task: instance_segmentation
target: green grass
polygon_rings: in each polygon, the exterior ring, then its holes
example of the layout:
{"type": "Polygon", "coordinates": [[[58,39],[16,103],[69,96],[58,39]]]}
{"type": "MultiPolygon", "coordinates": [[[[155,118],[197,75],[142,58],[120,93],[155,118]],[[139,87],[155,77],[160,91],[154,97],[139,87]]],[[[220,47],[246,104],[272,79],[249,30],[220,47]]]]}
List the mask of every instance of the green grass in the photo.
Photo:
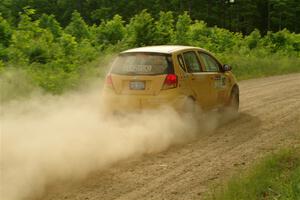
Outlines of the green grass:
{"type": "Polygon", "coordinates": [[[224,55],[222,60],[232,66],[233,70],[232,70],[238,80],[243,80],[247,79],[263,77],[293,73],[300,73],[300,57],[294,56],[292,57],[276,55],[268,55],[264,57],[252,55],[247,56],[245,55],[224,55]]]}
{"type": "Polygon", "coordinates": [[[258,199],[269,200],[274,200],[278,199],[287,200],[300,200],[300,155],[299,150],[285,150],[268,156],[255,166],[249,170],[230,179],[225,186],[223,186],[215,192],[208,195],[207,200],[254,200],[258,199]]]}

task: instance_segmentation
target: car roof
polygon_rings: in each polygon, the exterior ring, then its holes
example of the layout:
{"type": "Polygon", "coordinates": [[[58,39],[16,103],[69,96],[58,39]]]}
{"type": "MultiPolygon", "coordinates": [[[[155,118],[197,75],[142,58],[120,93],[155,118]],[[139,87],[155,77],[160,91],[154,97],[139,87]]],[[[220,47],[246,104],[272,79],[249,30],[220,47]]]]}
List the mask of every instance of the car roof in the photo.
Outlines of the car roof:
{"type": "Polygon", "coordinates": [[[142,47],[131,49],[121,52],[122,53],[128,53],[143,52],[160,53],[164,53],[168,54],[176,52],[183,50],[193,49],[197,49],[205,51],[207,50],[202,49],[202,48],[190,46],[174,45],[161,45],[159,46],[150,46],[142,47]]]}

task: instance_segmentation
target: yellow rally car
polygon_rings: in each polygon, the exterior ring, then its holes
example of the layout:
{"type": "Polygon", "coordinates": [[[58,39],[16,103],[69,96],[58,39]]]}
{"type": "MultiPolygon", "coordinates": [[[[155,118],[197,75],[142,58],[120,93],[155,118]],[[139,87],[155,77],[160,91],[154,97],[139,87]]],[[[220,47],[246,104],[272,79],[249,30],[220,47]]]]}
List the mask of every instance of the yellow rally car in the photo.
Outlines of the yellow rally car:
{"type": "Polygon", "coordinates": [[[239,88],[236,80],[232,73],[229,65],[224,65],[219,61],[209,52],[201,48],[186,46],[166,45],[164,46],[153,46],[131,49],[120,53],[114,61],[106,78],[103,95],[105,106],[109,111],[116,112],[138,111],[144,109],[151,109],[166,105],[171,106],[179,111],[184,111],[196,107],[191,105],[198,105],[203,110],[208,110],[222,108],[231,108],[237,113],[239,106],[239,88]]]}

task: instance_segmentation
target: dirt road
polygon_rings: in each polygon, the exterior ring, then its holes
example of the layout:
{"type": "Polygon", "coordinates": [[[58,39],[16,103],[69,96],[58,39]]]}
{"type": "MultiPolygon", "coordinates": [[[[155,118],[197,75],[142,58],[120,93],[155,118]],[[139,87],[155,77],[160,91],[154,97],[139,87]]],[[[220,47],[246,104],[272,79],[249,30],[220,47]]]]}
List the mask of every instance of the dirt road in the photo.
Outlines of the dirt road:
{"type": "Polygon", "coordinates": [[[220,126],[213,132],[199,135],[196,139],[188,143],[170,148],[164,152],[145,156],[116,164],[109,169],[94,172],[87,178],[79,183],[70,183],[62,182],[55,185],[49,186],[42,199],[46,200],[77,199],[106,199],[130,200],[139,199],[200,199],[207,190],[236,172],[244,169],[251,165],[258,158],[267,153],[285,146],[300,146],[300,74],[289,75],[250,80],[240,82],[241,99],[240,115],[238,119],[220,126]]]}

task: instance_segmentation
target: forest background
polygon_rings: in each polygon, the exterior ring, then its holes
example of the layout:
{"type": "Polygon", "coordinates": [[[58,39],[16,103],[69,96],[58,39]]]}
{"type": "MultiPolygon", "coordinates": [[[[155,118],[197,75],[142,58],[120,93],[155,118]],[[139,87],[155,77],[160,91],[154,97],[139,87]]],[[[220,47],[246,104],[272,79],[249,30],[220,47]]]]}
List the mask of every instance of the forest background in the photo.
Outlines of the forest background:
{"type": "Polygon", "coordinates": [[[28,96],[36,87],[47,93],[58,94],[75,89],[91,78],[102,78],[105,74],[105,68],[112,56],[125,49],[142,46],[172,44],[197,46],[207,49],[220,58],[223,63],[231,64],[234,72],[239,80],[251,78],[296,72],[300,72],[300,0],[189,0],[185,1],[175,0],[149,0],[145,1],[137,0],[1,0],[0,5],[0,76],[1,102],[28,96]]]}

